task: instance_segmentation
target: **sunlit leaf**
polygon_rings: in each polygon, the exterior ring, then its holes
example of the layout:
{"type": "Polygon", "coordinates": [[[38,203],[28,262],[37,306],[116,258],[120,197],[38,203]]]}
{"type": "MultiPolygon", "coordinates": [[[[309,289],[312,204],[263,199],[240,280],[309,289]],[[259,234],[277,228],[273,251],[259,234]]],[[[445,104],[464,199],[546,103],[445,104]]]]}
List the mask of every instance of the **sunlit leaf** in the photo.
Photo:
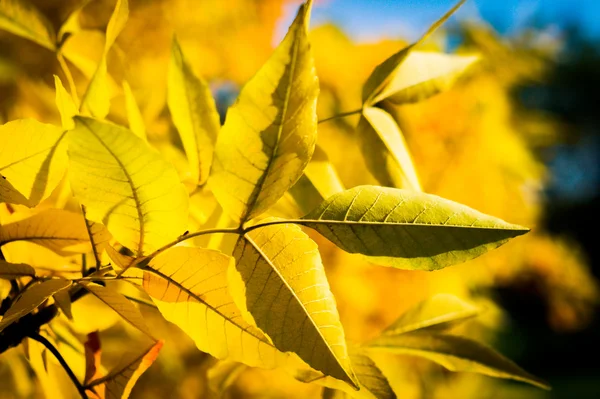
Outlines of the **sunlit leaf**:
{"type": "Polygon", "coordinates": [[[68,133],[70,170],[69,178],[76,197],[86,208],[88,217],[94,221],[103,223],[116,240],[139,255],[150,252],[175,239],[186,230],[188,211],[188,196],[173,167],[165,161],[141,139],[126,129],[113,124],[83,117],[76,117],[76,128],[68,133]]]}
{"type": "Polygon", "coordinates": [[[107,27],[104,51],[94,74],[82,99],[81,110],[95,117],[102,119],[108,115],[110,108],[110,97],[111,99],[110,86],[108,81],[107,62],[107,58],[108,52],[114,43],[117,37],[124,27],[129,15],[128,0],[117,0],[114,10],[107,27]]]}
{"type": "Polygon", "coordinates": [[[303,218],[303,224],[316,230],[345,251],[367,255],[369,261],[384,265],[413,270],[436,270],[474,258],[505,243],[511,238],[527,233],[528,229],[476,211],[464,205],[433,195],[406,190],[372,186],[359,186],[331,197],[318,208],[303,218]]]}
{"type": "Polygon", "coordinates": [[[340,322],[334,298],[330,290],[317,246],[299,227],[291,224],[284,224],[257,229],[239,238],[235,250],[236,268],[244,284],[244,291],[240,307],[249,311],[258,327],[268,335],[279,350],[286,352],[294,352],[309,365],[315,369],[351,384],[356,385],[345,343],[344,332],[340,322]]]}
{"type": "Polygon", "coordinates": [[[58,291],[68,288],[71,284],[71,282],[65,279],[51,279],[38,284],[33,285],[24,292],[17,302],[14,303],[7,311],[2,319],[0,319],[0,331],[7,327],[21,318],[34,310],[39,306],[47,299],[58,291]]]}
{"type": "Polygon", "coordinates": [[[207,181],[213,159],[214,146],[220,127],[220,120],[212,94],[206,82],[202,79],[197,77],[188,63],[176,38],[173,38],[172,48],[168,74],[168,94],[167,98],[169,109],[180,136],[189,162],[193,184],[203,185],[207,181]]]}
{"type": "Polygon", "coordinates": [[[141,113],[131,88],[125,79],[123,82],[123,90],[125,98],[125,102],[129,126],[130,130],[142,139],[146,140],[146,129],[144,121],[141,113]]]}
{"type": "Polygon", "coordinates": [[[55,50],[56,36],[52,24],[48,21],[44,15],[26,0],[0,0],[0,29],[2,29],[35,42],[51,50],[55,50]]]}
{"type": "Polygon", "coordinates": [[[0,246],[15,241],[28,241],[45,247],[57,253],[70,252],[87,252],[89,249],[89,238],[86,231],[83,217],[79,214],[63,210],[53,209],[48,209],[25,219],[3,225],[0,226],[0,246]]]}
{"type": "Polygon", "coordinates": [[[62,128],[65,130],[69,130],[74,128],[75,124],[72,118],[78,114],[78,110],[75,104],[71,95],[67,92],[58,76],[54,75],[55,88],[56,92],[56,104],[58,109],[61,116],[62,128]]]}
{"type": "Polygon", "coordinates": [[[301,176],[313,153],[316,140],[316,104],[319,88],[306,31],[309,19],[310,2],[301,7],[295,20],[284,39],[267,62],[242,90],[236,102],[228,111],[225,123],[219,135],[216,146],[216,156],[210,183],[213,191],[221,206],[236,220],[245,221],[261,214],[274,204],[301,176]]]}
{"type": "Polygon", "coordinates": [[[141,354],[124,356],[117,367],[106,376],[95,380],[86,386],[100,391],[103,399],[127,399],[140,376],[154,363],[163,345],[162,340],[151,345],[148,349],[144,350],[141,354]]]}
{"type": "Polygon", "coordinates": [[[421,191],[419,180],[406,142],[403,135],[393,117],[382,109],[371,107],[366,107],[363,112],[357,128],[357,137],[368,168],[372,175],[384,186],[409,189],[421,191]]]}
{"type": "Polygon", "coordinates": [[[85,7],[92,0],[83,0],[73,9],[59,29],[58,36],[59,42],[63,41],[65,35],[79,32],[82,29],[79,20],[82,12],[85,7]]]}
{"type": "Polygon", "coordinates": [[[459,76],[477,60],[478,56],[464,56],[430,52],[422,52],[412,51],[405,59],[389,83],[373,101],[376,103],[385,99],[397,104],[411,103],[421,101],[450,88],[459,76]]]}
{"type": "Polygon", "coordinates": [[[406,47],[393,55],[377,66],[367,80],[363,88],[363,103],[368,106],[372,105],[376,103],[375,99],[380,96],[381,92],[393,81],[403,63],[412,50],[424,41],[456,11],[467,0],[460,0],[456,5],[430,27],[428,31],[416,42],[406,47]]]}
{"type": "Polygon", "coordinates": [[[82,211],[84,216],[86,228],[91,245],[96,267],[99,267],[101,264],[101,257],[103,252],[107,246],[110,246],[109,241],[111,239],[111,235],[108,231],[105,226],[99,223],[95,223],[87,219],[85,211],[85,207],[82,207],[82,211]]]}
{"type": "Polygon", "coordinates": [[[29,265],[21,263],[10,263],[0,259],[0,279],[4,279],[9,280],[27,276],[31,277],[35,276],[35,269],[29,265]]]}
{"type": "Polygon", "coordinates": [[[82,285],[91,293],[120,315],[123,320],[124,320],[150,337],[153,337],[139,309],[120,293],[113,289],[109,289],[99,285],[90,283],[83,283],[82,285]]]}
{"type": "Polygon", "coordinates": [[[396,321],[382,332],[382,334],[389,335],[395,335],[417,330],[434,328],[438,330],[446,329],[475,316],[480,312],[479,308],[452,295],[446,294],[438,294],[431,298],[421,302],[401,315],[396,321]]]}
{"type": "Polygon", "coordinates": [[[488,375],[494,377],[512,379],[525,382],[546,389],[550,388],[545,382],[527,372],[508,359],[498,353],[489,347],[475,341],[463,337],[440,333],[424,332],[411,332],[406,334],[396,335],[384,335],[370,342],[367,349],[387,352],[387,353],[411,355],[426,358],[439,364],[451,371],[464,372],[473,372],[488,375]]]}
{"type": "Polygon", "coordinates": [[[214,250],[185,247],[175,247],[155,257],[144,271],[144,288],[167,320],[175,324],[191,337],[199,349],[219,359],[227,359],[242,362],[250,366],[273,368],[284,363],[288,356],[277,350],[262,332],[245,321],[240,311],[236,306],[228,290],[227,271],[234,259],[214,250]]]}
{"type": "Polygon", "coordinates": [[[0,202],[5,202],[21,204],[31,207],[35,206],[42,200],[48,197],[56,187],[64,175],[67,164],[66,144],[63,138],[65,134],[60,128],[31,119],[23,119],[9,122],[0,127],[0,202]]]}

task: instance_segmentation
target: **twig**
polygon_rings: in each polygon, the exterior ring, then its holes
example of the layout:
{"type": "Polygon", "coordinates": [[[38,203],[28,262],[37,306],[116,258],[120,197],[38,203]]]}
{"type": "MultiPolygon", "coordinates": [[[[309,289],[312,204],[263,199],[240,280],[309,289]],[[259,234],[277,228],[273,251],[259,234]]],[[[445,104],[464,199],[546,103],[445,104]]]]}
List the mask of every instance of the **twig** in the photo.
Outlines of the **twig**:
{"type": "Polygon", "coordinates": [[[72,381],[80,395],[84,399],[88,398],[84,388],[75,375],[70,367],[60,353],[53,344],[44,337],[37,332],[33,332],[28,335],[28,337],[40,343],[46,347],[55,357],[59,362],[72,381]]]}
{"type": "Polygon", "coordinates": [[[360,109],[358,109],[335,115],[332,116],[324,119],[319,120],[318,123],[319,124],[332,120],[361,113],[362,112],[362,108],[360,109]]]}

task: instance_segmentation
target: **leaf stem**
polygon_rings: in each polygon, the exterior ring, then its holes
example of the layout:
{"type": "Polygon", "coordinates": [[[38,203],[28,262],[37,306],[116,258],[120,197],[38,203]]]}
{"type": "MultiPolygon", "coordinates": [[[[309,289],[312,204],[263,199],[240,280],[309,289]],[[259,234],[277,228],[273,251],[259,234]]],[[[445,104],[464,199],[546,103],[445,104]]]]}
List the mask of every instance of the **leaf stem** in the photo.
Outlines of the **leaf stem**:
{"type": "Polygon", "coordinates": [[[332,116],[324,119],[319,120],[318,123],[319,124],[332,120],[361,113],[362,112],[362,108],[354,110],[335,115],[332,116]]]}
{"type": "Polygon", "coordinates": [[[158,249],[149,255],[142,258],[145,259],[150,259],[155,257],[166,250],[182,242],[192,238],[204,235],[211,234],[242,234],[245,232],[243,228],[239,227],[233,228],[218,228],[203,230],[196,232],[182,235],[182,236],[158,249]]]}
{"type": "Polygon", "coordinates": [[[72,381],[76,388],[79,393],[83,399],[87,399],[87,395],[84,388],[75,375],[70,367],[55,346],[49,341],[44,337],[37,332],[33,332],[28,335],[28,337],[40,343],[46,347],[55,357],[59,362],[72,381]]]}

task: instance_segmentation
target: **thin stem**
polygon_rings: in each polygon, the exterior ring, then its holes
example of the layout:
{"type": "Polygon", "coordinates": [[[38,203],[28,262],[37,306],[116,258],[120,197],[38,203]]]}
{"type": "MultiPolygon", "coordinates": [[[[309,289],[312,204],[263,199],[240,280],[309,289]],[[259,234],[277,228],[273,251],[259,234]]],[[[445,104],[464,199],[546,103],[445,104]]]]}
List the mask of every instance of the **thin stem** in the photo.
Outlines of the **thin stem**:
{"type": "Polygon", "coordinates": [[[234,228],[218,228],[203,230],[196,232],[182,235],[174,241],[165,245],[144,258],[145,259],[150,259],[155,257],[166,250],[178,244],[189,239],[200,236],[210,234],[243,234],[245,230],[240,227],[234,228]]]}
{"type": "Polygon", "coordinates": [[[245,234],[255,229],[264,227],[272,225],[285,224],[302,224],[308,221],[314,222],[313,220],[295,219],[283,219],[281,220],[275,220],[267,222],[261,223],[244,228],[243,233],[244,234],[245,234]]]}
{"type": "Polygon", "coordinates": [[[69,68],[62,54],[58,52],[57,58],[62,70],[66,77],[68,82],[69,88],[77,109],[79,109],[79,99],[77,94],[76,87],[73,77],[69,68]]]}
{"type": "Polygon", "coordinates": [[[33,332],[28,335],[28,337],[42,344],[54,355],[70,378],[75,386],[77,390],[83,399],[87,399],[87,395],[84,388],[75,375],[70,367],[60,353],[53,344],[44,337],[37,332],[33,332]]]}
{"type": "MultiPolygon", "coordinates": [[[[87,218],[86,209],[84,205],[81,205],[81,208],[89,238],[91,243],[93,253],[96,264],[95,265],[96,269],[99,269],[101,265],[101,262],[92,230],[93,224],[87,218]]],[[[86,275],[85,270],[86,269],[82,269],[82,275],[84,276],[86,275]]]]}
{"type": "Polygon", "coordinates": [[[332,120],[361,113],[362,112],[362,108],[358,109],[335,115],[332,116],[324,119],[319,120],[318,123],[319,124],[332,120]]]}
{"type": "Polygon", "coordinates": [[[87,277],[72,279],[70,280],[74,282],[87,281],[92,281],[90,282],[99,281],[119,280],[132,279],[141,279],[141,277],[125,276],[126,277],[120,276],[101,276],[99,277],[87,277]]]}

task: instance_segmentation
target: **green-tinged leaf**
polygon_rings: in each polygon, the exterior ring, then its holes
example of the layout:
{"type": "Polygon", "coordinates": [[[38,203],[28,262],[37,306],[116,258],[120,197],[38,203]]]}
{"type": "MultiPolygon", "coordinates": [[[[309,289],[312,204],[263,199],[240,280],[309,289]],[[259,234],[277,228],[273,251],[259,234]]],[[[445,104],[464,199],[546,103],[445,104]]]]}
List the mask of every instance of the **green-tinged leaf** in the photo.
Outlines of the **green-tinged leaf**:
{"type": "Polygon", "coordinates": [[[47,299],[58,291],[68,288],[71,284],[71,282],[65,279],[52,279],[32,286],[26,290],[22,295],[7,311],[2,319],[0,319],[0,331],[7,327],[21,318],[34,310],[39,306],[47,299]]]}
{"type": "Polygon", "coordinates": [[[175,169],[144,141],[126,129],[110,123],[83,117],[76,117],[76,128],[68,133],[70,170],[69,177],[75,195],[86,208],[88,219],[98,222],[102,222],[117,241],[134,251],[139,255],[150,252],[175,239],[186,230],[188,211],[188,198],[185,188],[180,182],[175,169]]]}
{"type": "Polygon", "coordinates": [[[217,140],[215,161],[210,182],[212,190],[222,207],[237,221],[245,221],[259,215],[275,204],[290,187],[300,178],[314,151],[317,125],[316,104],[319,90],[318,82],[306,32],[309,18],[310,2],[303,5],[284,39],[267,62],[246,85],[235,103],[228,111],[226,120],[217,140]]]}
{"type": "Polygon", "coordinates": [[[192,338],[198,349],[220,359],[238,361],[254,367],[273,368],[283,364],[288,360],[288,355],[278,351],[264,334],[243,319],[241,312],[236,306],[228,290],[227,272],[234,259],[214,250],[185,247],[175,247],[156,256],[145,269],[143,286],[166,319],[176,325],[192,338]]]}
{"type": "Polygon", "coordinates": [[[65,315],[68,319],[73,320],[73,317],[71,309],[72,301],[68,290],[63,290],[56,292],[53,296],[56,304],[65,315]]]}
{"type": "Polygon", "coordinates": [[[349,396],[354,398],[363,399],[395,399],[396,396],[387,379],[375,363],[362,348],[354,348],[350,347],[349,350],[352,366],[356,374],[360,389],[355,391],[348,385],[336,379],[317,373],[312,370],[301,370],[297,372],[296,377],[300,381],[308,383],[316,383],[322,386],[346,393],[338,396],[343,397],[349,396]]]}
{"type": "Polygon", "coordinates": [[[46,19],[44,15],[26,0],[0,0],[0,29],[5,30],[19,36],[23,37],[51,50],[55,50],[56,35],[51,23],[46,19]]]}
{"type": "Polygon", "coordinates": [[[450,88],[460,75],[479,59],[477,56],[464,56],[430,52],[421,52],[413,51],[408,55],[383,91],[372,101],[376,103],[385,99],[397,104],[414,103],[428,98],[450,88]]]}
{"type": "Polygon", "coordinates": [[[479,308],[452,295],[446,294],[438,294],[429,299],[423,301],[408,310],[391,325],[382,332],[382,334],[389,335],[395,335],[417,330],[428,329],[444,330],[475,316],[480,312],[479,308]]]}
{"type": "Polygon", "coordinates": [[[176,38],[173,38],[172,48],[168,74],[168,93],[167,100],[169,109],[182,141],[190,167],[191,177],[194,184],[203,185],[208,179],[213,159],[214,147],[220,127],[220,118],[210,90],[206,82],[196,76],[188,63],[176,38]]]}
{"type": "Polygon", "coordinates": [[[423,36],[416,42],[406,47],[393,55],[376,67],[367,80],[363,88],[362,96],[364,105],[369,106],[374,105],[381,92],[393,81],[403,63],[412,50],[423,42],[457,10],[467,0],[461,0],[441,18],[433,24],[423,36]]]}
{"type": "Polygon", "coordinates": [[[531,384],[549,390],[547,383],[528,373],[517,365],[491,348],[472,340],[463,337],[440,333],[412,332],[400,335],[382,336],[370,342],[366,349],[371,350],[384,351],[388,353],[412,355],[426,358],[439,364],[451,371],[462,372],[473,372],[499,378],[513,379],[531,384]]]}
{"type": "Polygon", "coordinates": [[[120,293],[112,289],[108,289],[100,285],[89,283],[82,283],[81,285],[99,299],[121,316],[121,318],[150,337],[153,337],[139,309],[120,293]]]}
{"type": "Polygon", "coordinates": [[[142,114],[141,113],[135,98],[129,84],[124,79],[123,84],[123,90],[125,98],[125,102],[129,127],[131,131],[141,138],[145,140],[147,139],[146,133],[146,129],[142,114]]]}
{"type": "Polygon", "coordinates": [[[48,209],[32,216],[18,221],[0,226],[0,246],[16,241],[28,241],[45,247],[59,254],[68,253],[86,253],[89,249],[89,240],[82,215],[63,210],[53,209],[48,209]]]}
{"type": "Polygon", "coordinates": [[[124,356],[118,366],[106,376],[95,380],[88,384],[86,388],[92,388],[102,395],[102,399],[128,399],[131,391],[139,378],[155,361],[163,345],[163,340],[154,343],[140,354],[132,355],[131,354],[124,356]]]}
{"type": "Polygon", "coordinates": [[[278,349],[284,352],[294,352],[312,368],[356,386],[356,380],[353,374],[346,346],[343,328],[340,322],[334,297],[331,293],[317,246],[298,226],[291,224],[282,224],[257,229],[239,238],[234,253],[236,260],[236,268],[243,283],[241,292],[236,292],[241,298],[238,304],[243,310],[247,309],[258,327],[268,335],[278,349]]]}
{"type": "Polygon", "coordinates": [[[62,128],[65,130],[70,130],[74,128],[75,124],[72,118],[78,114],[78,110],[75,104],[71,95],[67,92],[58,76],[54,75],[55,86],[56,94],[56,104],[59,112],[61,116],[62,128]]]}
{"type": "Polygon", "coordinates": [[[228,389],[230,387],[234,384],[240,374],[248,368],[246,365],[238,362],[223,360],[218,362],[207,371],[207,378],[210,389],[219,396],[223,396],[228,389]]]}
{"type": "Polygon", "coordinates": [[[380,264],[410,270],[436,270],[472,259],[503,244],[511,238],[527,233],[528,229],[479,212],[461,204],[433,195],[408,190],[371,186],[359,186],[333,196],[312,212],[303,218],[302,224],[314,229],[345,251],[367,255],[369,261],[380,264]]]}
{"type": "Polygon", "coordinates": [[[381,108],[368,107],[364,109],[357,128],[357,134],[361,149],[367,166],[372,175],[384,186],[411,189],[417,191],[422,191],[419,181],[408,147],[403,135],[393,117],[381,108]]]}
{"type": "Polygon", "coordinates": [[[20,263],[10,263],[0,259],[0,279],[4,279],[9,280],[27,276],[31,277],[35,277],[35,269],[31,266],[26,264],[20,263]]]}
{"type": "Polygon", "coordinates": [[[111,95],[107,69],[107,58],[108,52],[114,43],[117,37],[123,29],[128,18],[129,11],[128,8],[128,0],[117,0],[115,8],[112,14],[107,27],[104,51],[96,70],[90,82],[82,100],[81,108],[82,112],[87,113],[92,116],[102,119],[108,115],[110,108],[110,101],[111,95]]]}
{"type": "Polygon", "coordinates": [[[36,206],[40,201],[48,197],[56,187],[64,175],[67,164],[66,144],[63,140],[64,132],[56,126],[41,123],[32,119],[24,119],[8,122],[0,127],[0,202],[6,202],[26,205],[30,207],[36,206]]]}

